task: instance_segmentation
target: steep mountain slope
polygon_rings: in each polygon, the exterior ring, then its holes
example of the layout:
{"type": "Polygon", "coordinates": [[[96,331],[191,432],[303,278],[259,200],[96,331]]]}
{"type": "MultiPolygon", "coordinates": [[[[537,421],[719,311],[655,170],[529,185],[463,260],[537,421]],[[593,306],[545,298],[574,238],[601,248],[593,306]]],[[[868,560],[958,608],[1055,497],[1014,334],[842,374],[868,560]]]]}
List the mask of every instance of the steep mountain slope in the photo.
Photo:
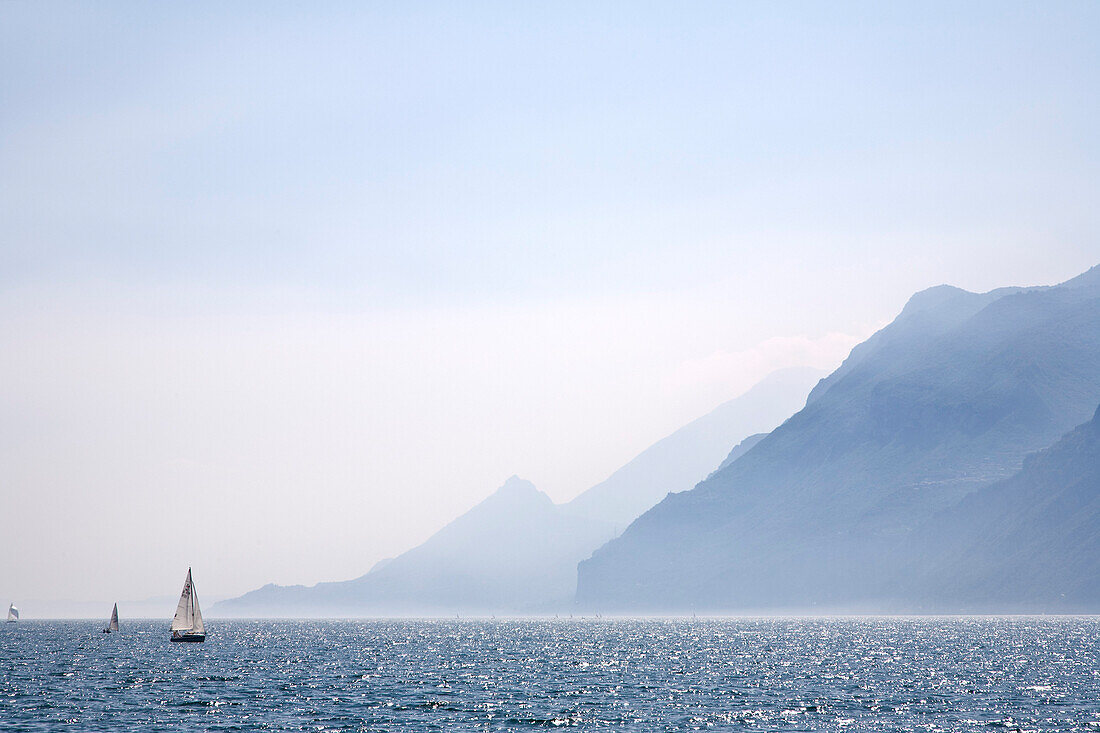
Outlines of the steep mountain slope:
{"type": "Polygon", "coordinates": [[[715,469],[735,444],[751,435],[770,431],[801,408],[814,384],[825,374],[819,370],[803,366],[775,371],[742,395],[724,403],[708,414],[692,422],[651,446],[615,472],[607,479],[584,492],[569,503],[569,508],[578,514],[617,522],[623,527],[670,492],[689,489],[715,469]]]}
{"type": "Polygon", "coordinates": [[[767,433],[757,433],[746,438],[736,445],[718,467],[708,477],[724,469],[750,450],[764,438],[767,436],[767,433]]]}
{"type": "Polygon", "coordinates": [[[352,581],[286,588],[272,585],[216,605],[211,611],[229,615],[306,615],[422,614],[531,611],[547,604],[568,602],[574,591],[576,563],[615,534],[611,523],[569,515],[529,482],[513,476],[495,493],[415,548],[352,581]]]}
{"type": "Polygon", "coordinates": [[[804,409],[694,490],[669,496],[580,566],[578,600],[601,607],[646,610],[852,608],[879,601],[903,559],[902,550],[914,527],[976,489],[1018,471],[1025,454],[1048,445],[1090,415],[1100,396],[1100,273],[1097,268],[1057,288],[1004,289],[980,295],[942,286],[915,295],[894,322],[854,350],[844,365],[817,386],[804,409]]]}
{"type": "Polygon", "coordinates": [[[906,574],[903,597],[919,599],[925,609],[958,612],[1083,612],[1100,610],[1100,408],[1090,420],[1047,449],[1027,457],[1022,470],[1011,478],[975,492],[922,526],[913,539],[912,556],[918,560],[906,574]]]}

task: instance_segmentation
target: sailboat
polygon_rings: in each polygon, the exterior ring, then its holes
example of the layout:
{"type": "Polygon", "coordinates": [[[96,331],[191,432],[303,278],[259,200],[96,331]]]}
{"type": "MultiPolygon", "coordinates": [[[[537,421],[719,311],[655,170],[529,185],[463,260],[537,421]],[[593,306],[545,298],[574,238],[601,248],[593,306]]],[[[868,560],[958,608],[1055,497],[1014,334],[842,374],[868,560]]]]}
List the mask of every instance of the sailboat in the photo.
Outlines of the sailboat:
{"type": "Polygon", "coordinates": [[[203,621],[192,578],[191,568],[189,568],[178,605],[171,626],[172,633],[171,642],[203,642],[205,638],[205,631],[203,621]]]}
{"type": "Polygon", "coordinates": [[[9,607],[6,621],[9,623],[13,623],[19,620],[19,613],[18,609],[14,606],[13,602],[9,607]]]}
{"type": "Polygon", "coordinates": [[[112,612],[107,628],[103,629],[103,633],[117,632],[119,630],[117,602],[115,603],[112,612]]]}

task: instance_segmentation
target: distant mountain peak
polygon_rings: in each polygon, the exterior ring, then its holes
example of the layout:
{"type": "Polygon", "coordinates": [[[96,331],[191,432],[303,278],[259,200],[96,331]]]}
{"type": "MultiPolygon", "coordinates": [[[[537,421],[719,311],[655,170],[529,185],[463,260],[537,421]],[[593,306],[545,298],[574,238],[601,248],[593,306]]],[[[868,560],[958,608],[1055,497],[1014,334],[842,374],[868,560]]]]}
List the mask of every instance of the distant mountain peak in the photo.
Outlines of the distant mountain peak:
{"type": "Polygon", "coordinates": [[[514,496],[544,496],[543,492],[539,491],[533,483],[516,475],[512,475],[494,492],[493,497],[514,496]]]}
{"type": "Polygon", "coordinates": [[[974,297],[976,294],[958,287],[942,284],[916,292],[911,296],[902,310],[903,315],[936,308],[952,302],[974,297]]]}
{"type": "Polygon", "coordinates": [[[728,454],[733,443],[746,448],[745,436],[774,428],[803,405],[808,390],[823,373],[806,367],[791,367],[774,372],[753,388],[653,445],[603,483],[583,495],[593,504],[578,511],[577,504],[557,505],[529,481],[513,475],[483,500],[417,546],[391,560],[379,561],[368,573],[352,581],[322,584],[309,589],[268,586],[219,605],[215,612],[261,616],[360,615],[411,613],[418,615],[456,612],[526,612],[569,607],[576,589],[576,565],[620,532],[630,521],[672,491],[688,490],[728,454]]]}
{"type": "MultiPolygon", "coordinates": [[[[959,305],[966,306],[972,304],[984,305],[992,299],[1022,291],[1045,291],[1049,286],[1017,287],[1010,286],[995,289],[985,293],[976,293],[951,285],[941,284],[917,292],[911,296],[902,310],[901,316],[911,315],[917,312],[935,310],[945,306],[949,308],[959,305]]],[[[1095,265],[1085,272],[1055,286],[1073,289],[1100,289],[1100,265],[1095,265]]]]}
{"type": "Polygon", "coordinates": [[[550,606],[566,608],[575,590],[577,564],[615,535],[614,524],[570,515],[528,481],[513,475],[488,497],[434,533],[426,541],[390,560],[380,561],[371,571],[355,580],[323,584],[308,589],[268,586],[217,606],[216,612],[251,615],[308,616],[316,614],[342,616],[390,614],[432,615],[442,613],[528,612],[550,606]]]}

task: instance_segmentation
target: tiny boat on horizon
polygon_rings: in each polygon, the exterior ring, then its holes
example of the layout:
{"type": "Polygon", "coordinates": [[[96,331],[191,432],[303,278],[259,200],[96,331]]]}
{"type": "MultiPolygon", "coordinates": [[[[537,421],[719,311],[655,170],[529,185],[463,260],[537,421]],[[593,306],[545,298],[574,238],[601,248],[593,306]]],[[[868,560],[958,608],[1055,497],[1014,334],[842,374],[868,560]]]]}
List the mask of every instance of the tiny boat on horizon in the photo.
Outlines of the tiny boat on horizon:
{"type": "Polygon", "coordinates": [[[102,630],[103,633],[110,633],[119,631],[117,601],[114,605],[107,627],[102,630]]]}
{"type": "Polygon", "coordinates": [[[19,619],[19,611],[12,602],[9,606],[6,622],[9,623],[16,623],[19,619]]]}
{"type": "Polygon", "coordinates": [[[191,568],[189,568],[178,605],[171,626],[172,633],[171,642],[203,642],[205,638],[205,631],[203,621],[192,578],[191,568]]]}

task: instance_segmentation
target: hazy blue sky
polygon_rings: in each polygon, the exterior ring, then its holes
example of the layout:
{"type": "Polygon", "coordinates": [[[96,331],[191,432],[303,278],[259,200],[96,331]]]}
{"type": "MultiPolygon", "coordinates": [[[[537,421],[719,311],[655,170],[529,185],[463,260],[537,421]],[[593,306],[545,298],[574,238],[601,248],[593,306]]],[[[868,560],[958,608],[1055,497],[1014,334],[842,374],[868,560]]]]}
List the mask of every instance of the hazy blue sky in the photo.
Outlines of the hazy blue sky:
{"type": "Polygon", "coordinates": [[[913,291],[945,281],[979,291],[1006,284],[1055,283],[1100,262],[1100,3],[531,3],[61,4],[29,2],[0,4],[0,530],[10,551],[0,557],[0,593],[17,597],[135,597],[176,592],[188,563],[207,594],[235,593],[268,581],[303,582],[351,577],[420,540],[517,472],[562,500],[599,481],[645,446],[783,365],[835,366],[853,344],[893,317],[913,291]]]}

